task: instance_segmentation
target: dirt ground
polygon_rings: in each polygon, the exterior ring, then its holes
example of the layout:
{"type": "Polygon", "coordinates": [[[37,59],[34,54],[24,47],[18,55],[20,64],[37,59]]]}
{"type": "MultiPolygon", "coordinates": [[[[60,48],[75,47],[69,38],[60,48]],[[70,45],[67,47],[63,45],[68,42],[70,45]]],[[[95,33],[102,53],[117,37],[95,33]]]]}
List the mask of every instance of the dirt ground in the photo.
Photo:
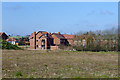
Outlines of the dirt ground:
{"type": "Polygon", "coordinates": [[[61,51],[63,50],[55,51],[50,51],[32,50],[3,50],[2,53],[2,77],[5,78],[113,78],[118,77],[118,56],[117,52],[87,52],[69,51],[61,51]]]}

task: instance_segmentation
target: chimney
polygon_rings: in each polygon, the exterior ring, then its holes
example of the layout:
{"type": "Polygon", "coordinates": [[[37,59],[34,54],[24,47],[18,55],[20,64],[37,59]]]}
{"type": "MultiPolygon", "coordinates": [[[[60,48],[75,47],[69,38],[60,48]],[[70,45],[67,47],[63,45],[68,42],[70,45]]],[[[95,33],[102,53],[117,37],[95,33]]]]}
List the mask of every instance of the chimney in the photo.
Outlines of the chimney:
{"type": "Polygon", "coordinates": [[[49,34],[51,35],[50,31],[49,34]]]}
{"type": "Polygon", "coordinates": [[[35,30],[33,33],[34,34],[36,34],[35,30]]]}
{"type": "Polygon", "coordinates": [[[60,32],[57,33],[60,34],[60,32]]]}
{"type": "Polygon", "coordinates": [[[35,38],[36,34],[35,30],[33,33],[33,38],[35,38]]]}
{"type": "Polygon", "coordinates": [[[35,50],[36,48],[36,32],[34,30],[33,35],[34,43],[33,46],[35,50]]]}

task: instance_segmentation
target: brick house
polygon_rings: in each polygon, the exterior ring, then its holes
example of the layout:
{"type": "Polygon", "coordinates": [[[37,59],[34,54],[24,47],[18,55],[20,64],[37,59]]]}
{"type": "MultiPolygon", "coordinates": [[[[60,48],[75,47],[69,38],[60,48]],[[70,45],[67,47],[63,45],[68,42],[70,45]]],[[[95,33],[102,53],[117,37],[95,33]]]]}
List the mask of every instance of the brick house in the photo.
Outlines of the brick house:
{"type": "Polygon", "coordinates": [[[64,39],[68,39],[67,40],[70,45],[73,45],[74,35],[63,34],[65,35],[62,35],[66,38],[64,39]]]}
{"type": "Polygon", "coordinates": [[[19,38],[18,41],[20,42],[19,45],[30,45],[29,38],[26,38],[22,37],[24,38],[19,38]]]}
{"type": "Polygon", "coordinates": [[[6,40],[8,37],[4,32],[0,32],[0,39],[6,40]]]}
{"type": "Polygon", "coordinates": [[[109,44],[109,47],[113,47],[117,46],[118,40],[117,42],[117,38],[114,37],[112,38],[108,36],[104,36],[100,35],[102,36],[96,36],[87,34],[83,34],[79,36],[75,36],[73,43],[74,45],[81,46],[85,46],[89,44],[87,43],[93,41],[92,42],[92,44],[95,46],[100,45],[98,46],[104,47],[108,47],[109,44]],[[90,40],[91,38],[91,41],[90,40]]]}
{"type": "Polygon", "coordinates": [[[55,33],[49,33],[44,31],[40,31],[36,33],[36,32],[31,33],[30,40],[30,48],[33,49],[40,49],[38,50],[45,49],[49,49],[53,50],[58,49],[59,45],[62,45],[60,44],[65,45],[72,44],[72,41],[74,37],[74,35],[64,35],[59,33],[61,32],[55,33]]]}
{"type": "Polygon", "coordinates": [[[86,46],[88,43],[87,42],[91,36],[93,42],[95,42],[95,38],[94,37],[89,35],[83,34],[84,35],[76,36],[73,43],[74,45],[78,45],[81,46],[79,45],[86,46]]]}

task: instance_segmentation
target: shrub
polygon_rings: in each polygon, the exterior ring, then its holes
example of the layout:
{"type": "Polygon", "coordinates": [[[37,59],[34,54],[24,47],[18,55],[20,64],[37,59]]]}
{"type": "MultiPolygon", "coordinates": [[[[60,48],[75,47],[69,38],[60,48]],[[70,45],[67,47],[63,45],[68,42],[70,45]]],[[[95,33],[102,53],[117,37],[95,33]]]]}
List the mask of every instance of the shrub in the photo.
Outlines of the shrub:
{"type": "Polygon", "coordinates": [[[17,77],[22,76],[23,76],[21,72],[17,72],[16,75],[17,77]]]}
{"type": "Polygon", "coordinates": [[[20,48],[16,45],[14,45],[4,40],[0,39],[0,48],[3,49],[12,49],[19,50],[23,50],[20,48]]]}
{"type": "Polygon", "coordinates": [[[84,51],[86,49],[82,46],[74,46],[72,47],[78,51],[84,51]]]}

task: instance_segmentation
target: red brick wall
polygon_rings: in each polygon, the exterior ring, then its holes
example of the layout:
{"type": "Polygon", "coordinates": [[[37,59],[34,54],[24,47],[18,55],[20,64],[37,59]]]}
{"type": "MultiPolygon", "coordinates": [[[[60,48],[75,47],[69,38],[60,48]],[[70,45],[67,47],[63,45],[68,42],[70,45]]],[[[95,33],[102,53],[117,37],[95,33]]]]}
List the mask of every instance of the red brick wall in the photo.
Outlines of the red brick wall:
{"type": "Polygon", "coordinates": [[[30,38],[30,47],[31,49],[35,49],[36,48],[35,44],[36,46],[36,39],[35,41],[36,37],[36,32],[33,32],[33,38],[30,38]]]}
{"type": "Polygon", "coordinates": [[[51,48],[51,50],[57,50],[58,48],[58,46],[50,46],[51,48]]]}
{"type": "Polygon", "coordinates": [[[42,43],[41,42],[43,38],[45,41],[45,49],[47,49],[47,37],[46,39],[43,35],[40,39],[38,37],[35,39],[39,41],[36,41],[36,45],[37,45],[39,46],[35,48],[37,49],[41,49],[41,45],[42,43]]]}
{"type": "Polygon", "coordinates": [[[34,39],[30,39],[30,47],[31,49],[35,49],[34,42],[35,40],[34,39]]]}
{"type": "Polygon", "coordinates": [[[51,36],[54,38],[53,43],[59,45],[60,43],[60,39],[58,38],[54,35],[51,36]]]}

